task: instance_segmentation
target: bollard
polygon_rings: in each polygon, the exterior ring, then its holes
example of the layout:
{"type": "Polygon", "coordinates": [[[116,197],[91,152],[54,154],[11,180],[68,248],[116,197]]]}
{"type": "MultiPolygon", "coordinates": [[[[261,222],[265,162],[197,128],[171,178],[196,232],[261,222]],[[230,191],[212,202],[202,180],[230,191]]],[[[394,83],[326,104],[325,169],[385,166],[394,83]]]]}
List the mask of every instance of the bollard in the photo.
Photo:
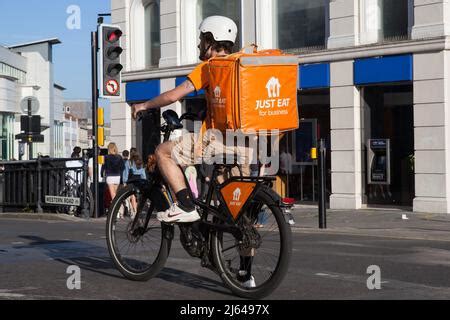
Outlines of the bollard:
{"type": "Polygon", "coordinates": [[[318,170],[319,182],[319,206],[318,204],[319,212],[319,229],[326,229],[326,152],[325,143],[324,139],[320,139],[319,144],[318,170]]]}
{"type": "Polygon", "coordinates": [[[82,216],[85,218],[89,219],[89,209],[88,196],[87,198],[88,192],[88,187],[89,189],[88,182],[88,159],[87,150],[83,150],[83,186],[82,191],[83,195],[82,202],[83,202],[82,207],[82,216]]]}

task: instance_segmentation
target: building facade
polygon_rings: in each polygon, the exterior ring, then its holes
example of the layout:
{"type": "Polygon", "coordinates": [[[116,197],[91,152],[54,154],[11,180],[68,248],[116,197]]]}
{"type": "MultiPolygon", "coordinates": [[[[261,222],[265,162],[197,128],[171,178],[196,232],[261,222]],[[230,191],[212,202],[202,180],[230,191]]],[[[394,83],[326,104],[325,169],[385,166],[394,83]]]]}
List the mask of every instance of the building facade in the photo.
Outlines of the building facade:
{"type": "MultiPolygon", "coordinates": [[[[34,113],[41,116],[41,132],[44,136],[44,143],[33,143],[33,158],[40,154],[55,157],[62,155],[64,150],[62,125],[64,121],[63,102],[63,94],[64,88],[55,83],[53,67],[53,46],[62,43],[57,39],[49,39],[7,47],[0,47],[0,98],[1,152],[0,159],[5,160],[17,159],[22,158],[19,154],[19,140],[15,140],[15,135],[20,133],[20,116],[26,114],[21,107],[21,100],[27,97],[35,97],[39,103],[39,109],[34,113]]],[[[22,148],[25,152],[24,159],[28,159],[28,148],[22,148]]]]}
{"type": "MultiPolygon", "coordinates": [[[[298,57],[299,71],[298,101],[301,124],[300,129],[287,135],[282,142],[285,194],[304,201],[316,200],[315,161],[310,158],[309,149],[323,138],[327,147],[328,189],[330,208],[353,209],[379,205],[411,207],[418,212],[450,213],[450,53],[450,2],[446,0],[236,0],[112,0],[112,22],[121,26],[124,32],[122,61],[125,67],[123,78],[124,99],[112,102],[111,140],[117,142],[121,149],[137,146],[144,154],[153,152],[155,143],[160,141],[158,126],[160,122],[159,113],[145,122],[136,124],[132,121],[127,103],[144,101],[181,83],[198,62],[198,25],[203,18],[214,14],[225,15],[235,20],[239,28],[238,48],[255,42],[260,49],[279,48],[298,57]]],[[[180,113],[186,110],[204,107],[204,98],[200,92],[169,107],[180,113]]]]}

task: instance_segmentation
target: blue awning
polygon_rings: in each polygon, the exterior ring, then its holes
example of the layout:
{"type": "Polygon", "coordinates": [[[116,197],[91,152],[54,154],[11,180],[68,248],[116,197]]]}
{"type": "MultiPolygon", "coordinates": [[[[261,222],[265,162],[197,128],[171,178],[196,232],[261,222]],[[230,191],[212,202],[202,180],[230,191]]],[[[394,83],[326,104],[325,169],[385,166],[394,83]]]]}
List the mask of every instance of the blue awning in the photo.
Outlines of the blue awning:
{"type": "Polygon", "coordinates": [[[300,89],[309,89],[330,88],[330,67],[329,63],[318,63],[316,64],[311,64],[301,65],[299,75],[300,79],[300,83],[299,85],[300,89]]]}
{"type": "MultiPolygon", "coordinates": [[[[203,89],[197,92],[198,91],[196,91],[186,96],[189,97],[196,97],[200,95],[204,95],[205,93],[205,91],[203,89]]],[[[187,80],[187,77],[177,77],[175,83],[176,81],[176,86],[178,86],[180,85],[187,80]]]]}
{"type": "Polygon", "coordinates": [[[363,85],[381,83],[386,83],[406,81],[413,81],[413,57],[410,53],[406,55],[402,55],[378,57],[371,58],[357,59],[354,62],[354,85],[363,85]]]}
{"type": "Polygon", "coordinates": [[[126,102],[135,102],[146,101],[151,99],[159,95],[160,95],[160,80],[158,79],[156,80],[151,80],[132,82],[128,82],[126,85],[126,102]]]}

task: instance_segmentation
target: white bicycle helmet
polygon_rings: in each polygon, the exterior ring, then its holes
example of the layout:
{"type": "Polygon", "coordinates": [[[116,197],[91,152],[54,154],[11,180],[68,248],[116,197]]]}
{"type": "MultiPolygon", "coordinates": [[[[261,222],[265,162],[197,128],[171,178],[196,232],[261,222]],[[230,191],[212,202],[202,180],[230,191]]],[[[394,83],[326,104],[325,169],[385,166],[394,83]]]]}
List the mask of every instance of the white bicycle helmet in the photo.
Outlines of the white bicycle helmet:
{"type": "Polygon", "coordinates": [[[213,36],[216,41],[229,41],[234,44],[236,39],[238,30],[237,26],[234,21],[229,18],[222,16],[210,16],[202,21],[199,27],[200,32],[205,33],[210,32],[213,36]]]}

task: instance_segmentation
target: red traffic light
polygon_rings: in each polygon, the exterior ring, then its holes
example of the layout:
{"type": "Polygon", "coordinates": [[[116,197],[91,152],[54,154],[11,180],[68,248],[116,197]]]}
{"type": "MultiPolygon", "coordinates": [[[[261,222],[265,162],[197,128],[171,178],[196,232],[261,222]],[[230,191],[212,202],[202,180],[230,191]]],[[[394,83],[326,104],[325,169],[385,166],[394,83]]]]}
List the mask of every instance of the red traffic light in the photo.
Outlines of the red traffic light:
{"type": "Polygon", "coordinates": [[[119,40],[123,33],[121,30],[117,29],[116,29],[107,33],[107,40],[111,43],[117,42],[119,40]]]}

